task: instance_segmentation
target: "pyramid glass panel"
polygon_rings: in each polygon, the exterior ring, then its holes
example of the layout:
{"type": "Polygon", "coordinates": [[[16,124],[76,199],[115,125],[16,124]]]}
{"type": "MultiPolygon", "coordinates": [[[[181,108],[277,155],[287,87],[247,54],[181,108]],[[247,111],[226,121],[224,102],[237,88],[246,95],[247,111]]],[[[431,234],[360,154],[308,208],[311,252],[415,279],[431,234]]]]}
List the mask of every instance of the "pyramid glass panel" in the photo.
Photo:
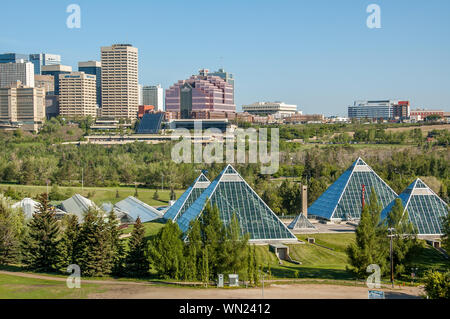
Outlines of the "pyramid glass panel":
{"type": "MultiPolygon", "coordinates": [[[[416,228],[419,235],[441,235],[443,232],[441,219],[448,214],[448,205],[423,182],[419,179],[417,179],[403,192],[398,196],[402,201],[404,207],[408,214],[410,221],[416,228]]],[[[382,213],[382,219],[386,218],[396,201],[393,201],[382,213]]]]}
{"type": "Polygon", "coordinates": [[[171,207],[167,211],[164,215],[164,219],[168,220],[169,219],[176,221],[195,201],[203,192],[210,184],[210,182],[206,176],[202,173],[189,187],[171,207]]]}
{"type": "Polygon", "coordinates": [[[254,191],[229,164],[222,172],[199,197],[192,205],[177,221],[181,230],[185,233],[189,228],[190,222],[200,216],[208,200],[210,201],[211,205],[217,205],[220,212],[220,217],[224,224],[228,225],[232,217],[233,213],[235,213],[240,223],[242,233],[248,233],[251,240],[298,240],[254,191]]]}
{"type": "Polygon", "coordinates": [[[380,204],[384,209],[397,195],[360,157],[352,164],[352,166],[343,173],[308,209],[309,213],[329,220],[336,219],[346,220],[353,219],[359,219],[362,208],[362,187],[365,186],[365,203],[369,203],[372,186],[374,188],[380,204]]]}
{"type": "Polygon", "coordinates": [[[296,230],[303,229],[307,229],[311,230],[312,229],[316,229],[316,228],[308,219],[305,215],[301,213],[294,219],[288,227],[290,229],[296,230]]]}

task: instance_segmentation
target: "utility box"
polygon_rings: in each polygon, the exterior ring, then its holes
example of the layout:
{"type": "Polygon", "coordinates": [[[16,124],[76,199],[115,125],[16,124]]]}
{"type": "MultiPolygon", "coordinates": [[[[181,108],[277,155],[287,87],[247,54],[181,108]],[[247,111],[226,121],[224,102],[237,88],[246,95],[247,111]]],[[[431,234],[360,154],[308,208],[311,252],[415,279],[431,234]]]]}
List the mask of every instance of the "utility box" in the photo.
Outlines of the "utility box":
{"type": "Polygon", "coordinates": [[[229,286],[232,287],[238,287],[239,285],[239,283],[238,274],[229,274],[229,286]]]}
{"type": "Polygon", "coordinates": [[[307,242],[311,244],[314,244],[315,242],[315,238],[307,238],[307,242]]]}
{"type": "Polygon", "coordinates": [[[217,287],[219,288],[223,288],[224,286],[224,276],[223,274],[219,274],[218,276],[218,280],[217,287]]]}

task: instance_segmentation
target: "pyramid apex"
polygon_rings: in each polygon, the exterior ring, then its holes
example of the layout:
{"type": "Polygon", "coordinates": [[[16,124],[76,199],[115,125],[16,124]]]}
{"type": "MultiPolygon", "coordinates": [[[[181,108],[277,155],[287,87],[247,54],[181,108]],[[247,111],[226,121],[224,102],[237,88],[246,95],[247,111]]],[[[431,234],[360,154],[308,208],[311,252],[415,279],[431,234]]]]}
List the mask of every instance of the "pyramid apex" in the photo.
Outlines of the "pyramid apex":
{"type": "Polygon", "coordinates": [[[223,171],[222,175],[223,174],[238,174],[234,167],[230,164],[227,164],[227,165],[223,171]]]}

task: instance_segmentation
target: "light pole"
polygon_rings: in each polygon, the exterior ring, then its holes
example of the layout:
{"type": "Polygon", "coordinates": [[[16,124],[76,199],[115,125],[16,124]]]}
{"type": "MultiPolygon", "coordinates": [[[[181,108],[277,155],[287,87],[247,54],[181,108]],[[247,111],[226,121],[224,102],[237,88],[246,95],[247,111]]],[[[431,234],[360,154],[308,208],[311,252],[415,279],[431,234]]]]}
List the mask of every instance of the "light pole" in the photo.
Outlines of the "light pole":
{"type": "Polygon", "coordinates": [[[395,228],[391,227],[392,228],[388,228],[388,230],[390,233],[390,235],[388,235],[390,238],[390,254],[391,272],[391,280],[392,288],[394,288],[394,276],[393,259],[393,235],[394,237],[393,233],[395,230],[395,228]]]}

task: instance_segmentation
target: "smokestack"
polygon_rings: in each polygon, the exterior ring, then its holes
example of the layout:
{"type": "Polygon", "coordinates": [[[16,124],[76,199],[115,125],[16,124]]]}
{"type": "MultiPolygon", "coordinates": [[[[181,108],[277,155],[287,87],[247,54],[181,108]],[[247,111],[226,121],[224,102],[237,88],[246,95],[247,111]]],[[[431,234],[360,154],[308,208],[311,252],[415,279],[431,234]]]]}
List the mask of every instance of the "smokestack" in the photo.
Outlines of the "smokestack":
{"type": "Polygon", "coordinates": [[[307,185],[302,185],[302,211],[303,215],[307,218],[307,209],[308,205],[307,198],[307,185]]]}

